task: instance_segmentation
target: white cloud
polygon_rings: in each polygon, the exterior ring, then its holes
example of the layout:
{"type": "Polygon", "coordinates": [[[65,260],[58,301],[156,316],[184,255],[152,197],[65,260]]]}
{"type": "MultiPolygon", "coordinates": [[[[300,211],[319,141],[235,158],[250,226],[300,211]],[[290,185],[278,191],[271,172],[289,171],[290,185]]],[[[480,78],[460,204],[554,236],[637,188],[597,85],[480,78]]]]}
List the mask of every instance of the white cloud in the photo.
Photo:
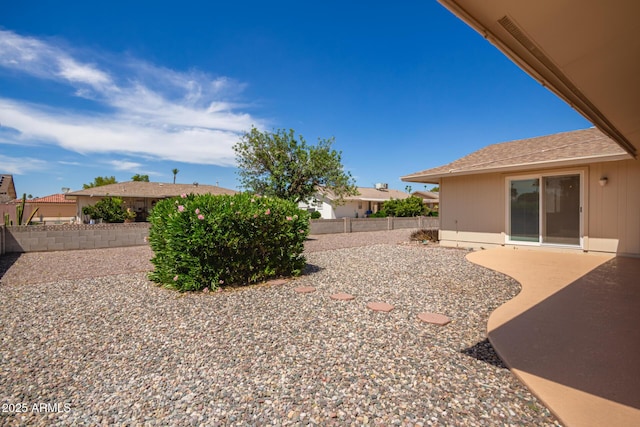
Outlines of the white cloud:
{"type": "Polygon", "coordinates": [[[28,172],[46,170],[48,165],[45,161],[38,159],[27,157],[13,157],[2,155],[0,153],[0,165],[2,165],[2,173],[17,175],[22,175],[28,172]]]}
{"type": "Polygon", "coordinates": [[[90,65],[80,64],[70,58],[64,58],[64,57],[58,60],[59,70],[58,74],[73,83],[84,83],[96,87],[101,87],[111,83],[110,77],[105,73],[97,69],[90,65]]]}
{"type": "Polygon", "coordinates": [[[93,100],[96,110],[77,111],[66,108],[62,104],[46,105],[22,102],[14,99],[0,98],[0,123],[16,131],[3,133],[2,143],[54,144],[77,153],[109,153],[183,162],[229,166],[235,163],[232,145],[239,140],[239,135],[254,125],[263,128],[263,122],[240,110],[241,106],[228,101],[227,97],[236,96],[245,86],[227,77],[214,77],[198,71],[181,72],[160,67],[136,59],[122,58],[118,61],[110,60],[108,68],[100,65],[97,54],[89,62],[78,59],[80,55],[53,43],[0,30],[0,66],[40,80],[51,80],[70,87],[69,95],[93,100]]]}
{"type": "Polygon", "coordinates": [[[115,170],[124,171],[136,171],[140,169],[143,165],[140,163],[123,160],[113,160],[106,163],[110,164],[115,170]]]}

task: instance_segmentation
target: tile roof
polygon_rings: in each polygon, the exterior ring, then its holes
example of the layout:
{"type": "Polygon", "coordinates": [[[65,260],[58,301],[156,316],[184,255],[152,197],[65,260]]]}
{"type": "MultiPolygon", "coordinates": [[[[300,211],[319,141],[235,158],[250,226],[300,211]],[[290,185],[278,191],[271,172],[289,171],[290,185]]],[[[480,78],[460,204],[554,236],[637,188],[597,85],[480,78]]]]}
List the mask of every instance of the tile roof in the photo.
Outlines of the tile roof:
{"type": "Polygon", "coordinates": [[[43,197],[27,200],[28,203],[46,203],[67,204],[73,204],[76,202],[73,200],[65,198],[65,194],[59,193],[61,194],[55,194],[43,197]]]}
{"type": "Polygon", "coordinates": [[[494,172],[505,170],[531,169],[533,167],[551,167],[555,165],[575,165],[591,163],[596,161],[617,160],[632,158],[617,143],[595,128],[580,130],[490,145],[448,164],[401,177],[402,181],[425,182],[429,179],[436,179],[447,176],[464,175],[494,172]]]}
{"type": "Polygon", "coordinates": [[[178,184],[151,182],[130,181],[119,183],[106,185],[67,193],[67,197],[72,198],[79,196],[94,196],[98,197],[113,196],[119,197],[162,198],[174,197],[183,194],[212,194],[216,195],[223,194],[236,194],[237,191],[211,185],[178,184]]]}

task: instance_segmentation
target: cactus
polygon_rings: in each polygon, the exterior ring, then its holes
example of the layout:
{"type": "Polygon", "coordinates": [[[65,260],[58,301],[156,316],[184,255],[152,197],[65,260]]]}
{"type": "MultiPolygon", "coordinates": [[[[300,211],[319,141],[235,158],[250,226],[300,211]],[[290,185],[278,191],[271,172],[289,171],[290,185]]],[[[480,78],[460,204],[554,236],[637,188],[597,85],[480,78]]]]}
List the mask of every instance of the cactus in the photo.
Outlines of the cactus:
{"type": "MultiPolygon", "coordinates": [[[[24,212],[26,203],[26,193],[23,193],[22,199],[20,204],[16,208],[16,216],[17,222],[16,220],[17,225],[29,225],[37,212],[39,208],[36,207],[26,221],[23,223],[24,212]]],[[[7,224],[8,218],[8,214],[5,214],[5,224],[7,224]]],[[[10,225],[13,225],[12,221],[10,225]]]]}
{"type": "Polygon", "coordinates": [[[17,225],[21,225],[22,223],[23,215],[26,202],[26,193],[23,193],[22,199],[20,204],[16,206],[16,219],[17,225]]]}

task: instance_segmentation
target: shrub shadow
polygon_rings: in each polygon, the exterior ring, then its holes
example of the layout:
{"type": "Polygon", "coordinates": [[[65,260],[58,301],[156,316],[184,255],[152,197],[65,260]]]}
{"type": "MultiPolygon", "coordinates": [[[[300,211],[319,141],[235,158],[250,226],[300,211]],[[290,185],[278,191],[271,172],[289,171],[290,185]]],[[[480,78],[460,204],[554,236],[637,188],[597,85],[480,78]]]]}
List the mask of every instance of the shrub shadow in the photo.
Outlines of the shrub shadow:
{"type": "Polygon", "coordinates": [[[22,254],[13,252],[15,253],[7,253],[0,256],[0,283],[2,283],[4,276],[15,262],[19,259],[22,254]]]}
{"type": "Polygon", "coordinates": [[[311,275],[322,271],[325,268],[316,265],[307,263],[302,273],[304,275],[311,275]]]}
{"type": "Polygon", "coordinates": [[[477,360],[490,364],[498,368],[503,369],[507,369],[507,367],[500,358],[495,351],[488,339],[482,341],[475,344],[474,346],[466,348],[460,351],[461,353],[476,359],[477,360]]]}

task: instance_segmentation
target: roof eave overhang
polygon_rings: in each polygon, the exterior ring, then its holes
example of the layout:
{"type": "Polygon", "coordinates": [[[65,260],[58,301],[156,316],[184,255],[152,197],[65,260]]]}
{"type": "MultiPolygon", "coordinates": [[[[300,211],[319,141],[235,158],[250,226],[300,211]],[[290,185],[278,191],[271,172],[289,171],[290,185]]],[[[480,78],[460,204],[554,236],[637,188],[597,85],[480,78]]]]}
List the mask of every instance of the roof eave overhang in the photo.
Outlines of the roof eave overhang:
{"type": "Polygon", "coordinates": [[[605,116],[598,108],[591,103],[588,98],[573,86],[568,78],[558,70],[551,69],[525,50],[516,51],[509,43],[494,34],[477,20],[454,0],[437,0],[446,8],[489,41],[512,61],[542,85],[550,90],[590,121],[604,133],[610,137],[628,153],[637,159],[637,151],[635,147],[605,116]]]}
{"type": "Polygon", "coordinates": [[[474,175],[497,173],[519,172],[546,169],[553,169],[588,165],[594,163],[615,161],[628,160],[632,158],[629,154],[618,154],[609,156],[594,156],[554,161],[547,161],[524,163],[498,167],[469,170],[454,170],[432,174],[423,174],[425,175],[416,174],[400,178],[402,181],[424,183],[439,183],[440,179],[450,177],[474,175]]]}

